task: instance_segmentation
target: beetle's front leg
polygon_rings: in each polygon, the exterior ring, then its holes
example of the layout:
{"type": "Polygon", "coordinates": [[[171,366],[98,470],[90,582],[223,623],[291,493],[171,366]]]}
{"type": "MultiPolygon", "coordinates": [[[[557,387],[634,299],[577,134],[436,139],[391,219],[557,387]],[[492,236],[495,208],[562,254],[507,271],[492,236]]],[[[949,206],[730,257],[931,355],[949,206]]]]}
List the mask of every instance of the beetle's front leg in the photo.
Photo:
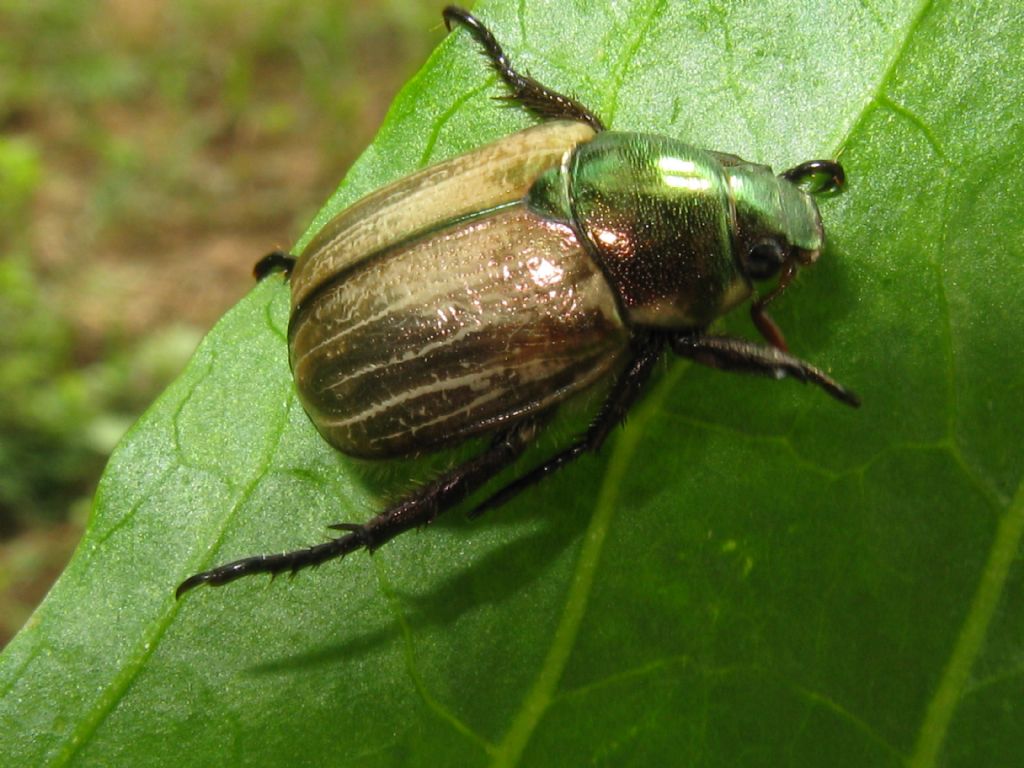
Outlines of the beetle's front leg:
{"type": "Polygon", "coordinates": [[[364,524],[339,524],[330,527],[347,532],[341,536],[314,546],[283,553],[244,558],[189,577],[176,590],[177,597],[202,584],[219,586],[251,574],[295,572],[348,554],[362,548],[372,551],[404,531],[427,524],[462,500],[519,457],[536,436],[538,421],[529,419],[514,426],[500,436],[480,455],[452,469],[420,488],[364,524]]]}
{"type": "Polygon", "coordinates": [[[806,383],[816,384],[837,400],[854,407],[861,405],[859,398],[819,369],[775,347],[759,345],[746,340],[732,337],[695,334],[681,334],[672,338],[670,344],[675,353],[705,365],[723,370],[762,375],[778,379],[790,377],[806,383]]]}

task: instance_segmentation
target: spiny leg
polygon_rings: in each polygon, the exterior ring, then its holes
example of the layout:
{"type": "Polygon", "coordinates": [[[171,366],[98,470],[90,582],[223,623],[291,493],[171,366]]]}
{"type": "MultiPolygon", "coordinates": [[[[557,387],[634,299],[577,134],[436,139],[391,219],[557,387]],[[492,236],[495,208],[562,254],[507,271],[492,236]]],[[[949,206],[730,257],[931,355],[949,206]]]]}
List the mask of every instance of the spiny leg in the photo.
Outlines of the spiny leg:
{"type": "Polygon", "coordinates": [[[837,400],[853,407],[859,407],[860,399],[819,369],[773,346],[764,346],[739,338],[695,334],[672,337],[671,346],[676,354],[689,358],[698,363],[723,370],[762,375],[778,379],[790,377],[806,383],[816,384],[837,400]]]}
{"type": "Polygon", "coordinates": [[[598,451],[610,433],[623,419],[638,397],[661,355],[664,347],[664,338],[659,335],[638,339],[630,363],[616,381],[595,418],[582,438],[529,472],[515,479],[479,504],[468,514],[472,518],[478,517],[488,510],[500,506],[530,486],[535,484],[585,453],[598,451]]]}
{"type": "Polygon", "coordinates": [[[512,91],[510,100],[518,102],[544,119],[564,119],[583,122],[589,125],[598,133],[606,129],[600,119],[592,112],[573,98],[552,90],[530,77],[516,71],[501,47],[488,28],[478,19],[463,8],[456,6],[447,6],[443,12],[445,24],[450,31],[454,21],[465,27],[481,46],[491,65],[512,91]]]}
{"type": "Polygon", "coordinates": [[[273,251],[262,258],[253,266],[253,275],[257,281],[261,281],[273,272],[278,271],[284,272],[285,280],[289,278],[297,259],[293,256],[283,251],[273,251]]]}
{"type": "Polygon", "coordinates": [[[450,470],[412,493],[385,511],[363,524],[339,524],[330,527],[347,532],[341,536],[314,546],[283,553],[248,557],[190,576],[176,589],[176,598],[200,584],[219,586],[251,574],[264,573],[275,575],[286,571],[291,573],[341,557],[362,548],[372,551],[404,531],[430,523],[438,516],[462,500],[519,457],[536,435],[538,421],[529,419],[514,426],[494,440],[488,448],[478,456],[450,470]]]}

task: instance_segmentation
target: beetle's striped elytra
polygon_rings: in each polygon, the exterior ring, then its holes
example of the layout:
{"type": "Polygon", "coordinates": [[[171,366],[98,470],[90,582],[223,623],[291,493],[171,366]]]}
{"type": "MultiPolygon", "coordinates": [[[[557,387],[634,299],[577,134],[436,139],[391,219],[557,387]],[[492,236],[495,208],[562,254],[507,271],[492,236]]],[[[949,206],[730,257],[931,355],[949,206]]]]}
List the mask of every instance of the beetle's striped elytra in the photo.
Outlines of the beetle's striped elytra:
{"type": "Polygon", "coordinates": [[[578,102],[516,72],[491,32],[468,11],[449,5],[443,17],[471,34],[516,101],[543,119],[540,124],[406,177],[358,201],[328,222],[298,256],[273,252],[256,265],[257,278],[281,269],[291,281],[290,359],[298,395],[313,424],[332,445],[349,454],[372,458],[413,455],[479,436],[491,436],[480,454],[438,476],[364,523],[337,523],[341,535],[306,549],[241,559],[194,575],[178,586],[178,595],[200,584],[220,585],[253,573],[293,572],[364,548],[370,550],[458,505],[520,456],[560,403],[600,382],[611,382],[605,399],[585,435],[476,504],[472,516],[499,505],[588,451],[596,451],[632,406],[665,350],[718,369],[811,382],[845,404],[857,406],[858,398],[818,369],[791,355],[765,308],[791,281],[798,267],[815,262],[824,246],[824,230],[814,195],[843,185],[843,169],[832,160],[810,160],[780,174],[730,154],[704,150],[662,135],[610,132],[596,115],[578,102]],[[751,297],[751,318],[769,345],[708,333],[708,327],[719,317],[751,297]],[[777,285],[759,296],[756,283],[774,279],[777,285]]]}
{"type": "Polygon", "coordinates": [[[360,456],[396,456],[448,444],[544,410],[616,370],[629,338],[609,285],[567,226],[542,222],[524,206],[502,207],[472,222],[456,224],[411,241],[353,271],[346,280],[321,293],[309,310],[312,320],[291,327],[292,366],[305,407],[326,439],[343,451],[360,456]]]}

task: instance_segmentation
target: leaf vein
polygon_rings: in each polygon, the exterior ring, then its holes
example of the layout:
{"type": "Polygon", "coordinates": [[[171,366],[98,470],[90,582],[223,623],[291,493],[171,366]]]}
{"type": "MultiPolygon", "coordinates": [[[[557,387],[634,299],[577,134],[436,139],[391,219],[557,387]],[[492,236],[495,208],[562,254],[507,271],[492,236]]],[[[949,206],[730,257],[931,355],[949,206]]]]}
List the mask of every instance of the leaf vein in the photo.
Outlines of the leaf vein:
{"type": "Polygon", "coordinates": [[[432,161],[434,149],[444,127],[461,109],[465,104],[490,87],[497,81],[497,76],[492,76],[481,85],[468,90],[456,97],[445,111],[436,119],[432,123],[419,162],[419,167],[425,167],[432,161]]]}
{"type": "Polygon", "coordinates": [[[847,145],[864,123],[875,107],[883,103],[885,88],[894,78],[896,69],[908,49],[911,40],[934,5],[933,0],[920,0],[912,18],[902,37],[893,48],[888,58],[888,63],[883,70],[878,83],[860,111],[853,118],[849,127],[840,141],[833,157],[839,157],[847,145]]]}
{"type": "MultiPolygon", "coordinates": [[[[22,674],[35,660],[39,656],[50,651],[49,647],[43,640],[32,646],[30,651],[21,662],[17,666],[10,670],[10,674],[6,682],[0,690],[0,699],[5,698],[14,688],[21,678],[22,674]]],[[[26,629],[25,632],[32,632],[38,624],[26,629]]]]}
{"type": "MultiPolygon", "coordinates": [[[[134,652],[127,656],[120,670],[105,688],[92,708],[82,717],[50,764],[54,766],[63,766],[68,764],[85,744],[89,742],[101,725],[121,700],[139,673],[159,645],[162,638],[173,622],[183,603],[168,592],[169,606],[164,614],[154,621],[141,633],[134,652]]],[[[225,517],[218,536],[208,553],[214,551],[221,542],[237,511],[249,499],[262,478],[264,472],[256,472],[225,517]]],[[[276,450],[284,433],[287,422],[286,416],[276,426],[275,439],[268,441],[267,452],[258,463],[265,467],[276,450]]],[[[189,396],[196,390],[193,386],[189,396]]]]}
{"type": "Polygon", "coordinates": [[[966,687],[975,661],[983,650],[990,625],[1024,537],[1024,482],[1020,482],[1011,505],[1001,518],[975,593],[949,659],[933,695],[927,706],[913,754],[907,764],[912,768],[930,768],[938,764],[940,753],[953,716],[966,687]]]}
{"type": "Polygon", "coordinates": [[[654,673],[661,672],[677,667],[686,667],[693,661],[688,654],[679,654],[651,661],[644,664],[614,673],[576,688],[563,692],[552,698],[552,704],[565,700],[584,697],[605,688],[624,682],[645,677],[654,673]]]}
{"type": "Polygon", "coordinates": [[[417,694],[430,711],[460,734],[480,747],[489,754],[493,754],[497,747],[460,719],[431,694],[417,668],[414,647],[412,631],[398,598],[392,587],[381,558],[373,558],[372,561],[382,593],[388,607],[402,631],[404,656],[407,671],[417,694]]]}
{"type": "Polygon", "coordinates": [[[935,133],[927,123],[911,109],[885,94],[880,94],[875,97],[878,105],[903,118],[921,133],[943,163],[947,163],[947,156],[935,133]]]}
{"type": "Polygon", "coordinates": [[[884,750],[899,763],[903,763],[905,756],[884,738],[866,721],[852,712],[837,701],[826,695],[794,683],[787,684],[791,691],[810,705],[824,710],[837,717],[841,721],[851,726],[857,731],[867,737],[870,741],[884,750]]]}
{"type": "Polygon", "coordinates": [[[661,409],[664,400],[687,368],[677,365],[655,388],[648,398],[635,409],[635,415],[629,427],[621,431],[612,444],[606,471],[597,499],[596,507],[584,536],[582,545],[570,583],[563,612],[540,670],[497,750],[492,766],[504,768],[517,765],[536,727],[554,699],[555,692],[576,641],[593,587],[597,568],[616,507],[619,490],[644,434],[646,425],[661,409]]]}
{"type": "Polygon", "coordinates": [[[615,68],[610,79],[611,84],[604,114],[605,121],[608,125],[612,125],[617,111],[618,96],[633,61],[655,22],[664,15],[666,8],[665,0],[658,0],[649,4],[640,15],[643,21],[638,24],[630,24],[633,34],[626,44],[622,47],[622,53],[617,59],[615,68]]]}

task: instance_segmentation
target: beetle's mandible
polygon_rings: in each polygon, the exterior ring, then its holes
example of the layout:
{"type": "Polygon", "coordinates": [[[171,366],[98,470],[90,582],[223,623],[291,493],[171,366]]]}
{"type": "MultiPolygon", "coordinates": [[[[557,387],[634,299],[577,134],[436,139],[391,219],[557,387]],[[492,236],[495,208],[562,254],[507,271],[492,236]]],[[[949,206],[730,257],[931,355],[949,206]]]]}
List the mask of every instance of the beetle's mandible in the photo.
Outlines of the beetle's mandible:
{"type": "Polygon", "coordinates": [[[522,454],[560,402],[604,379],[613,383],[591,426],[578,440],[476,505],[472,516],[498,505],[588,451],[596,451],[630,408],[666,348],[705,366],[814,383],[839,401],[856,407],[858,398],[818,369],[789,354],[780,331],[764,309],[791,281],[798,268],[818,259],[825,237],[814,195],[843,185],[843,168],[835,161],[814,159],[776,176],[768,167],[657,135],[608,131],[592,110],[516,71],[490,31],[471,13],[449,5],[443,19],[467,29],[510,91],[508,98],[542,117],[541,124],[402,179],[352,205],[329,222],[298,256],[273,252],[256,265],[257,278],[282,270],[291,281],[290,359],[299,398],[322,437],[344,453],[376,459],[420,453],[486,434],[492,437],[480,454],[427,483],[365,523],[335,525],[342,535],[305,549],[238,560],[189,577],[177,589],[178,596],[200,584],[220,585],[253,573],[294,572],[364,548],[371,550],[459,504],[522,454]],[[768,346],[706,332],[714,320],[750,297],[752,318],[768,346]],[[775,287],[758,297],[753,283],[773,279],[775,287]]]}

